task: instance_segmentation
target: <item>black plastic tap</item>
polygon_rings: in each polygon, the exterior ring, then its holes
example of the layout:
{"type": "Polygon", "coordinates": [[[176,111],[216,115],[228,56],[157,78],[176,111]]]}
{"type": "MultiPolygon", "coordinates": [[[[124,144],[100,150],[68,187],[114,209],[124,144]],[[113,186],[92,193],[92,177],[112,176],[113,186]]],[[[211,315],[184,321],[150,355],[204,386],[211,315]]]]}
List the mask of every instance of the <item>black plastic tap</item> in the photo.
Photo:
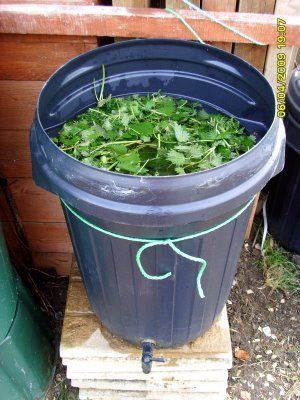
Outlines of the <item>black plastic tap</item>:
{"type": "Polygon", "coordinates": [[[152,366],[152,362],[163,362],[167,361],[165,359],[160,357],[158,358],[153,357],[153,353],[154,343],[148,342],[143,342],[142,345],[142,359],[141,357],[142,367],[143,373],[148,374],[151,372],[152,366]]]}

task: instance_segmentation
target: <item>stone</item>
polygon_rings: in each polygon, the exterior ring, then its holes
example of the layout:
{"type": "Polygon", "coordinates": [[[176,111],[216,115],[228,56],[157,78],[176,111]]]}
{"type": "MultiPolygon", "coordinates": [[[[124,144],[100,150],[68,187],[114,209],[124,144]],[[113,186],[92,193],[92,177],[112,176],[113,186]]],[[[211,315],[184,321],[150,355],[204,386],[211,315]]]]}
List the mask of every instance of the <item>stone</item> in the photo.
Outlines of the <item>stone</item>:
{"type": "Polygon", "coordinates": [[[86,380],[72,380],[72,386],[89,389],[125,391],[127,390],[134,391],[157,391],[155,392],[182,391],[185,393],[212,393],[226,390],[227,383],[226,380],[206,382],[202,380],[196,381],[184,381],[154,380],[141,380],[137,381],[117,380],[109,379],[111,380],[97,380],[90,379],[86,380]]]}
{"type": "Polygon", "coordinates": [[[90,305],[83,285],[82,281],[75,281],[71,280],[69,284],[65,313],[67,315],[72,314],[70,315],[83,314],[93,314],[93,312],[90,305]]]}
{"type": "MultiPolygon", "coordinates": [[[[123,357],[140,358],[141,350],[115,337],[104,327],[93,313],[89,304],[82,281],[75,281],[71,280],[69,286],[60,350],[60,354],[62,358],[72,358],[74,355],[76,358],[99,357],[123,357]]],[[[212,358],[224,357],[231,360],[231,343],[226,309],[224,308],[211,328],[203,335],[192,342],[176,349],[165,349],[161,350],[157,349],[155,353],[158,356],[163,356],[167,358],[175,357],[180,354],[184,353],[186,357],[193,357],[197,354],[201,354],[203,358],[211,355],[212,358]]]]}
{"type": "Polygon", "coordinates": [[[143,392],[129,391],[122,391],[116,392],[109,390],[85,389],[80,390],[79,398],[82,400],[111,400],[115,399],[122,400],[225,400],[226,396],[226,391],[219,392],[209,393],[187,393],[165,392],[163,393],[159,392],[147,391],[143,392]]]}
{"type": "Polygon", "coordinates": [[[103,400],[107,399],[126,400],[142,399],[149,400],[225,400],[228,375],[228,370],[232,364],[232,354],[227,312],[225,307],[210,329],[203,335],[192,342],[178,348],[168,349],[155,349],[154,356],[166,358],[166,363],[153,363],[151,374],[143,374],[141,367],[141,349],[126,342],[112,335],[101,323],[91,310],[81,278],[77,268],[73,265],[72,267],[60,348],[63,364],[67,366],[67,376],[71,381],[73,386],[79,387],[79,398],[83,400],[103,400]]]}
{"type": "Polygon", "coordinates": [[[141,370],[137,372],[130,372],[126,371],[118,372],[107,372],[107,371],[99,373],[95,372],[74,372],[67,368],[67,378],[77,382],[80,380],[110,380],[143,381],[148,381],[157,383],[158,381],[167,382],[175,382],[179,386],[190,381],[208,382],[215,381],[227,381],[228,377],[228,373],[227,369],[219,369],[191,371],[171,371],[166,372],[162,371],[152,371],[151,374],[144,375],[141,370]]]}
{"type": "MultiPolygon", "coordinates": [[[[141,371],[140,357],[135,360],[106,358],[98,359],[89,358],[84,360],[82,359],[67,359],[63,358],[63,364],[67,366],[70,372],[90,372],[94,373],[111,372],[121,372],[125,371],[130,372],[137,372],[141,371]]],[[[231,367],[231,363],[227,360],[222,360],[204,359],[200,360],[196,357],[194,358],[184,359],[183,357],[179,359],[171,359],[164,363],[153,363],[152,367],[152,371],[159,371],[168,372],[189,370],[190,371],[198,371],[215,369],[227,369],[231,367]]]]}
{"type": "Polygon", "coordinates": [[[298,254],[294,254],[293,256],[293,260],[296,265],[300,267],[300,255],[298,254]]]}

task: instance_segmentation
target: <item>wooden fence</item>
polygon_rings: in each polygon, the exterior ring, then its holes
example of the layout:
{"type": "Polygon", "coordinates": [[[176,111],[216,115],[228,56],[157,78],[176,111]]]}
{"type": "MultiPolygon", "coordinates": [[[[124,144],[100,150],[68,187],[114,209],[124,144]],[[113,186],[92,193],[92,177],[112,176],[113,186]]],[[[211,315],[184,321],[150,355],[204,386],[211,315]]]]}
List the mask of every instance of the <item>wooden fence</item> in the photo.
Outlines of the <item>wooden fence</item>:
{"type": "MultiPolygon", "coordinates": [[[[178,19],[164,10],[165,5],[162,1],[138,0],[112,0],[112,4],[104,1],[100,5],[92,0],[45,0],[42,5],[30,0],[11,0],[0,4],[1,19],[0,24],[1,43],[0,78],[0,173],[2,190],[0,196],[1,217],[10,250],[16,262],[20,263],[25,260],[37,268],[55,268],[60,275],[68,275],[71,263],[72,249],[63,214],[57,198],[36,186],[32,181],[29,145],[29,130],[33,117],[37,96],[44,82],[55,69],[72,57],[105,43],[122,38],[147,37],[167,37],[193,39],[190,33],[178,19]]],[[[300,46],[299,4],[297,0],[269,0],[263,1],[239,0],[194,0],[194,3],[209,11],[214,12],[222,20],[263,42],[270,45],[263,47],[249,44],[242,38],[206,19],[196,12],[188,10],[180,0],[166,0],[168,6],[178,9],[204,40],[244,58],[263,72],[265,71],[275,85],[276,81],[273,71],[276,67],[276,17],[273,13],[276,8],[279,15],[287,20],[288,33],[287,38],[287,53],[291,71],[296,52],[296,46],[300,46]]]]}

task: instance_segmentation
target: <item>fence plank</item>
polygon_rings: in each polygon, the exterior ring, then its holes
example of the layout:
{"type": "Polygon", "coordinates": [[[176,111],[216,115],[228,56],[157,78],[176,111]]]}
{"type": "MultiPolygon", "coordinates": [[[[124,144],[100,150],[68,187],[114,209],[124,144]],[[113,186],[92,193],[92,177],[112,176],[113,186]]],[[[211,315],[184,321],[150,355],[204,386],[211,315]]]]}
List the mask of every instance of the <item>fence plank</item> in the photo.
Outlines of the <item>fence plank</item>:
{"type": "Polygon", "coordinates": [[[34,252],[64,253],[69,253],[73,252],[72,244],[71,243],[66,224],[64,223],[46,223],[28,222],[23,223],[24,229],[29,245],[31,251],[34,252]]]}
{"type": "MultiPolygon", "coordinates": [[[[150,37],[192,39],[195,37],[176,17],[164,10],[148,8],[132,8],[97,6],[38,5],[0,5],[1,20],[0,33],[54,34],[61,35],[128,37],[150,37]]],[[[264,14],[227,13],[213,12],[214,16],[260,41],[270,44],[276,44],[276,16],[264,14]]],[[[195,11],[181,10],[180,13],[205,41],[217,41],[246,43],[247,40],[205,18],[195,11]]],[[[295,16],[281,16],[286,18],[290,33],[287,39],[287,45],[292,45],[300,43],[300,20],[295,16]]]]}
{"type": "Polygon", "coordinates": [[[247,227],[245,236],[245,240],[249,240],[254,220],[256,210],[258,202],[260,195],[260,193],[257,193],[256,195],[253,203],[251,212],[249,220],[247,227]]]}
{"type": "Polygon", "coordinates": [[[25,130],[0,130],[0,171],[1,175],[9,178],[14,177],[30,177],[32,173],[31,170],[31,164],[29,144],[29,129],[25,130]]]}
{"type": "Polygon", "coordinates": [[[40,42],[47,43],[79,43],[92,44],[96,45],[95,37],[91,36],[80,36],[72,35],[74,36],[51,35],[47,35],[39,34],[41,35],[19,34],[5,34],[5,33],[1,35],[1,40],[12,43],[18,42],[29,43],[42,43],[40,42]]]}
{"type": "Polygon", "coordinates": [[[61,206],[58,197],[36,186],[31,178],[18,178],[9,180],[9,188],[20,217],[23,222],[64,222],[65,220],[61,206]]]}
{"type": "Polygon", "coordinates": [[[113,6],[122,7],[150,7],[150,0],[112,0],[112,4],[113,6]]]}
{"type": "Polygon", "coordinates": [[[31,125],[33,118],[38,95],[44,83],[40,81],[0,81],[0,90],[1,94],[0,101],[0,123],[1,129],[8,130],[16,130],[29,129],[31,125]]]}
{"type": "MultiPolygon", "coordinates": [[[[91,0],[43,0],[43,5],[49,4],[48,5],[59,3],[57,4],[61,5],[90,5],[97,4],[97,1],[91,0]]],[[[38,0],[10,0],[4,1],[6,0],[0,0],[0,4],[3,3],[3,4],[7,3],[12,4],[25,4],[23,5],[36,4],[38,0]]]]}
{"type": "MultiPolygon", "coordinates": [[[[166,0],[166,6],[169,7],[176,9],[189,9],[189,7],[184,3],[180,0],[166,0]]],[[[201,3],[201,0],[191,0],[191,4],[192,3],[200,7],[201,3]]]]}
{"type": "MultiPolygon", "coordinates": [[[[225,0],[221,2],[218,0],[202,0],[202,7],[204,10],[211,11],[225,11],[234,12],[236,9],[236,0],[225,0]]],[[[209,43],[212,45],[218,47],[229,52],[231,52],[232,48],[232,43],[218,42],[213,42],[215,41],[209,43]]]]}
{"type": "Polygon", "coordinates": [[[38,81],[45,80],[59,67],[65,62],[79,54],[96,47],[97,42],[95,38],[91,42],[87,42],[80,40],[68,42],[57,38],[56,41],[48,41],[44,42],[45,36],[37,40],[38,36],[29,35],[24,42],[22,35],[16,35],[15,40],[11,42],[11,35],[3,35],[0,45],[0,51],[1,55],[0,62],[0,76],[2,80],[29,80],[38,81]]]}
{"type": "Polygon", "coordinates": [[[8,248],[11,252],[15,252],[19,254],[23,253],[22,252],[22,246],[18,240],[18,239],[11,221],[2,221],[2,226],[6,243],[8,248]]]}
{"type": "Polygon", "coordinates": [[[1,160],[0,158],[0,173],[4,176],[9,178],[14,177],[29,177],[33,174],[32,173],[31,163],[23,160],[1,160]]]}
{"type": "MultiPolygon", "coordinates": [[[[244,59],[261,71],[263,71],[265,63],[266,56],[267,50],[267,46],[260,46],[252,44],[235,44],[234,54],[244,59]]],[[[247,0],[240,0],[239,5],[239,12],[260,13],[273,14],[276,0],[257,1],[247,0]]]]}
{"type": "MultiPolygon", "coordinates": [[[[279,50],[278,51],[277,46],[269,46],[266,62],[265,69],[265,75],[268,80],[272,86],[274,91],[276,91],[277,83],[277,56],[278,52],[286,54],[287,83],[288,83],[292,70],[296,67],[295,62],[297,54],[299,48],[292,46],[288,46],[279,50]]],[[[281,17],[283,14],[294,15],[300,15],[300,4],[299,0],[277,0],[276,4],[275,13],[281,17]]],[[[287,24],[286,36],[289,37],[289,25],[287,24]]]]}
{"type": "Polygon", "coordinates": [[[71,267],[73,258],[73,253],[41,253],[33,252],[32,257],[33,261],[36,268],[44,270],[55,269],[56,273],[61,276],[68,276],[70,272],[71,267]]]}
{"type": "MultiPolygon", "coordinates": [[[[151,1],[152,0],[112,0],[112,5],[118,7],[132,7],[143,8],[150,7],[151,1]]],[[[114,40],[114,42],[119,42],[125,40],[126,40],[126,38],[120,37],[115,37],[114,40]]]]}
{"type": "MultiPolygon", "coordinates": [[[[85,36],[2,34],[0,46],[1,57],[0,62],[0,88],[2,96],[0,102],[1,111],[0,120],[0,175],[10,178],[19,177],[15,179],[8,179],[10,192],[19,216],[23,223],[24,233],[28,240],[31,251],[51,251],[51,253],[32,252],[33,263],[36,268],[54,268],[59,275],[68,275],[71,266],[73,249],[70,242],[65,223],[60,223],[64,218],[58,199],[53,195],[36,187],[31,179],[31,164],[29,148],[29,128],[31,124],[38,94],[45,80],[59,67],[65,62],[79,54],[98,46],[97,37],[85,36]],[[29,179],[18,179],[26,176],[29,179]],[[45,224],[40,222],[52,222],[45,224]]],[[[8,207],[6,203],[0,205],[5,234],[14,262],[21,265],[24,261],[23,247],[21,247],[13,228],[8,207]]],[[[90,0],[59,0],[60,5],[93,5],[98,1],[90,0]]],[[[19,3],[27,9],[31,3],[36,3],[36,0],[9,0],[10,4],[19,3]]],[[[46,4],[56,4],[58,0],[45,0],[41,6],[41,11],[46,4]]]]}

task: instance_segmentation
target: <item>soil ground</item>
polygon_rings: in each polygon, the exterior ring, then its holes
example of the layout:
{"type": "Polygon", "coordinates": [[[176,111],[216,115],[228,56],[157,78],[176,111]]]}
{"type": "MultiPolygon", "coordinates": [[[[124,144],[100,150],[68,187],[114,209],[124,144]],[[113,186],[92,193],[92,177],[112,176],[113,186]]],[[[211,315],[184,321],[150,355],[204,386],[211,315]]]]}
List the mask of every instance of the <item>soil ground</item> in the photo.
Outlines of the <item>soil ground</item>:
{"type": "MultiPolygon", "coordinates": [[[[299,372],[300,358],[300,299],[283,293],[279,291],[273,291],[264,285],[263,275],[258,266],[259,252],[246,244],[240,260],[230,297],[227,303],[231,334],[233,352],[236,356],[233,363],[233,367],[229,372],[228,392],[227,400],[295,400],[300,398],[300,376],[299,372]]],[[[60,334],[67,287],[67,279],[55,279],[54,281],[50,278],[39,275],[38,281],[43,283],[42,289],[46,294],[53,309],[54,325],[58,339],[60,334]]],[[[65,376],[65,370],[59,360],[55,378],[46,400],[78,400],[78,390],[70,387],[70,383],[65,376]]]]}
{"type": "Polygon", "coordinates": [[[233,353],[239,356],[249,356],[248,360],[244,361],[235,357],[233,367],[229,372],[228,400],[273,400],[277,399],[292,400],[300,398],[300,376],[299,372],[300,358],[300,323],[299,319],[300,307],[300,300],[295,297],[289,297],[281,292],[272,290],[264,285],[263,275],[257,265],[259,257],[259,251],[250,249],[243,252],[238,266],[238,270],[227,306],[229,317],[233,353]],[[237,350],[245,350],[245,354],[237,350]]]}

